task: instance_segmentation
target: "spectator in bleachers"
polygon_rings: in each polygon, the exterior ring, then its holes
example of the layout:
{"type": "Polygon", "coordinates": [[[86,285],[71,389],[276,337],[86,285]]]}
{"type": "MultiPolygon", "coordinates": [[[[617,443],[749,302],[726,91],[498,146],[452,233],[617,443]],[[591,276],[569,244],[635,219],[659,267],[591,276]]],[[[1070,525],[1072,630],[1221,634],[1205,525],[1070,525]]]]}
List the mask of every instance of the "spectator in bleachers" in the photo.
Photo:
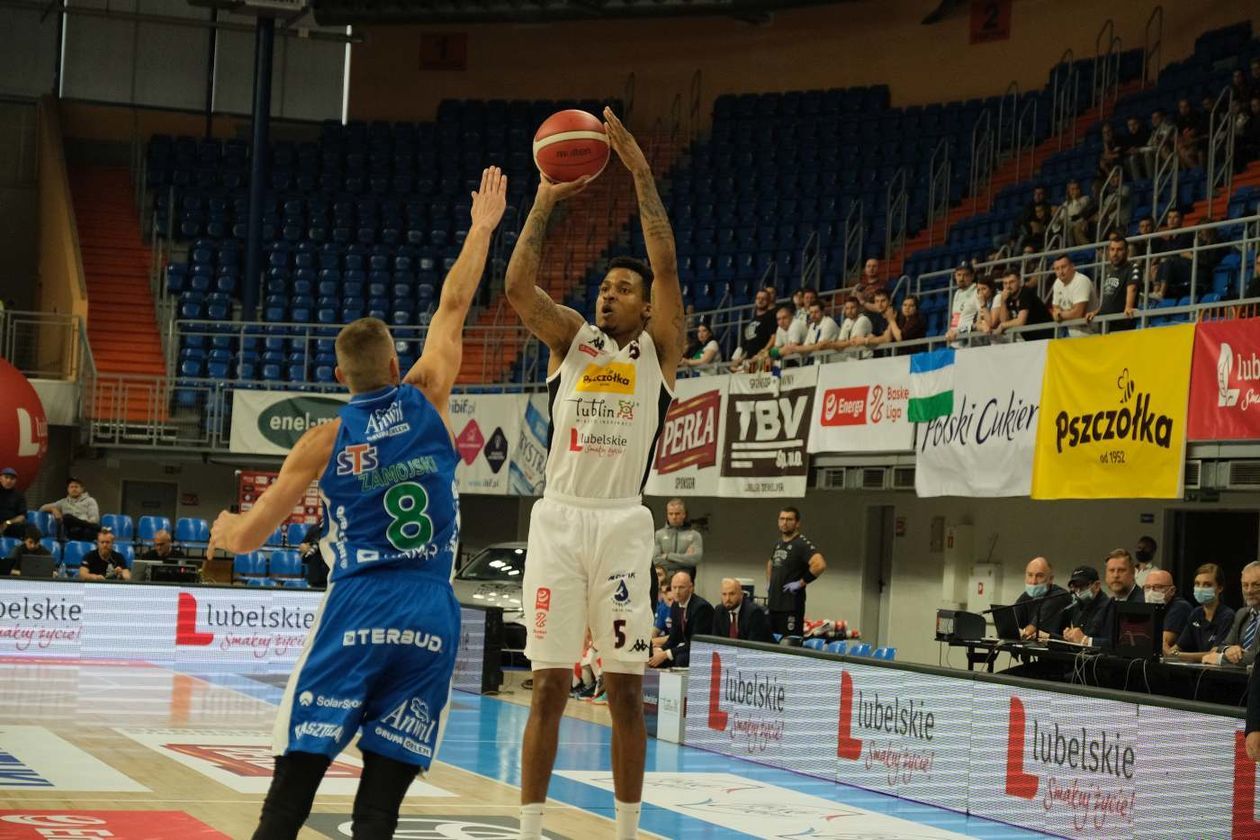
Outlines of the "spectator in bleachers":
{"type": "MultiPolygon", "coordinates": [[[[1056,259],[1052,266],[1056,279],[1052,289],[1051,315],[1054,322],[1058,323],[1083,319],[1087,313],[1098,308],[1098,297],[1093,283],[1087,276],[1077,270],[1070,256],[1064,255],[1056,259]]],[[[1089,335],[1091,331],[1089,326],[1074,326],[1067,329],[1069,336],[1080,336],[1089,335]]]]}
{"type": "Polygon", "coordinates": [[[1072,180],[1067,183],[1066,198],[1061,209],[1063,215],[1068,242],[1073,246],[1082,246],[1094,240],[1090,233],[1091,222],[1097,213],[1093,199],[1082,190],[1079,181],[1072,180]]]}
{"type": "Polygon", "coordinates": [[[793,292],[791,300],[794,318],[804,323],[806,318],[805,301],[805,288],[799,288],[793,292]]]}
{"type": "Polygon", "coordinates": [[[1025,567],[1025,590],[1016,600],[1014,606],[1016,620],[1021,628],[1021,639],[1046,639],[1060,627],[1062,613],[1072,604],[1071,595],[1062,587],[1054,583],[1054,572],[1051,564],[1045,557],[1034,557],[1025,567]],[[1025,605],[1029,600],[1046,598],[1030,605],[1025,605]]]}
{"type": "Polygon", "coordinates": [[[16,487],[18,479],[17,471],[11,467],[0,468],[0,520],[3,524],[0,528],[0,536],[16,538],[22,537],[25,531],[27,504],[24,494],[16,487]]]}
{"type": "Polygon", "coordinates": [[[888,290],[888,281],[881,277],[880,264],[876,258],[868,258],[864,264],[863,272],[851,290],[851,295],[857,298],[861,307],[866,310],[874,301],[874,295],[881,290],[888,290]]]}
{"type": "MultiPolygon", "coordinates": [[[[1040,184],[1034,187],[1031,201],[1025,207],[1018,218],[1013,235],[1017,243],[1017,249],[1022,250],[1028,240],[1028,236],[1039,234],[1044,238],[1044,226],[1049,223],[1050,213],[1050,207],[1045,187],[1040,184]],[[1043,208],[1043,215],[1039,218],[1038,207],[1043,208]]],[[[1042,245],[1036,244],[1038,251],[1042,245]]]]}
{"type": "Polygon", "coordinates": [[[40,541],[43,535],[37,525],[29,524],[24,527],[24,532],[22,541],[16,545],[7,557],[0,559],[0,576],[20,576],[20,568],[23,555],[36,555],[47,556],[51,553],[40,541]]]}
{"type": "Polygon", "coordinates": [[[1125,128],[1116,135],[1126,173],[1131,180],[1142,180],[1150,177],[1145,152],[1150,142],[1150,131],[1137,116],[1127,117],[1125,128]]]}
{"type": "Polygon", "coordinates": [[[1243,568],[1241,576],[1244,605],[1236,614],[1225,637],[1217,643],[1213,650],[1204,655],[1201,661],[1205,664],[1227,664],[1249,666],[1254,663],[1260,642],[1260,561],[1251,561],[1243,568]]]}
{"type": "Polygon", "coordinates": [[[1243,109],[1235,117],[1235,135],[1236,154],[1239,165],[1245,165],[1260,156],[1260,93],[1253,95],[1243,109]]]}
{"type": "Polygon", "coordinates": [[[866,348],[867,339],[872,333],[872,326],[869,318],[862,309],[857,296],[850,296],[845,301],[843,307],[843,320],[839,326],[839,334],[834,341],[820,343],[820,350],[841,351],[845,358],[865,358],[871,356],[871,351],[866,348]]]}
{"type": "Polygon", "coordinates": [[[1043,250],[1045,246],[1046,235],[1052,220],[1052,213],[1049,204],[1037,204],[1033,206],[1031,216],[1021,224],[1018,240],[1018,244],[1021,249],[1030,249],[1035,252],[1043,250]]]}
{"type": "Polygon", "coordinates": [[[299,555],[305,568],[307,584],[314,589],[326,589],[329,570],[319,545],[319,541],[322,535],[322,525],[319,521],[308,528],[298,546],[299,555]]]}
{"type": "Polygon", "coordinates": [[[1061,635],[1067,641],[1079,644],[1090,645],[1103,642],[1108,634],[1106,619],[1110,612],[1108,608],[1110,598],[1103,592],[1097,571],[1094,567],[1084,565],[1074,569],[1067,586],[1073,597],[1073,603],[1063,614],[1061,635]]]}
{"type": "Polygon", "coordinates": [[[96,538],[97,550],[83,556],[79,572],[79,579],[89,581],[118,580],[131,580],[124,556],[114,550],[114,535],[108,531],[101,531],[96,538]]]}
{"type": "Polygon", "coordinates": [[[94,540],[100,530],[100,511],[96,500],[87,493],[83,483],[79,479],[71,477],[67,483],[67,496],[59,500],[43,505],[39,510],[51,513],[61,524],[62,534],[66,540],[94,540]]]}
{"type": "Polygon", "coordinates": [[[1243,69],[1237,68],[1232,72],[1230,86],[1234,102],[1247,103],[1253,95],[1253,89],[1252,85],[1243,69]]]}
{"type": "Polygon", "coordinates": [[[745,596],[744,590],[738,581],[732,578],[724,578],[720,583],[721,609],[715,609],[712,634],[721,637],[768,643],[772,641],[767,614],[764,609],[745,596]]]}
{"type": "Polygon", "coordinates": [[[951,316],[946,338],[953,343],[961,336],[971,332],[975,327],[975,322],[979,311],[974,280],[974,269],[970,262],[962,262],[954,272],[955,289],[951,303],[951,316]]]}
{"type": "Polygon", "coordinates": [[[1102,147],[1097,168],[1095,181],[1100,184],[1108,179],[1113,169],[1122,164],[1124,149],[1113,125],[1106,121],[1101,128],[1102,147]]]}
{"type": "Polygon", "coordinates": [[[175,547],[170,532],[164,529],[160,529],[154,534],[152,547],[141,554],[140,559],[165,563],[175,563],[186,556],[181,549],[175,547]]]}
{"type": "MultiPolygon", "coordinates": [[[[992,331],[994,323],[996,296],[994,282],[987,276],[978,280],[975,285],[976,293],[977,314],[974,326],[973,332],[988,336],[992,331]]],[[[978,337],[973,336],[973,342],[978,337]]]]}
{"type": "Polygon", "coordinates": [[[1170,654],[1187,626],[1192,606],[1184,599],[1177,597],[1177,590],[1171,574],[1167,570],[1153,569],[1142,586],[1145,603],[1165,605],[1162,646],[1164,655],[1170,654]]]}
{"type": "Polygon", "coordinates": [[[808,329],[809,319],[809,309],[812,304],[819,301],[819,297],[817,291],[811,288],[805,288],[801,290],[802,303],[796,309],[795,317],[805,323],[808,329]]]}
{"type": "MultiPolygon", "coordinates": [[[[883,312],[887,326],[882,333],[868,337],[865,344],[869,347],[888,343],[917,340],[927,336],[927,324],[918,311],[918,299],[911,295],[903,299],[899,313],[890,317],[892,306],[888,304],[883,312]]],[[[888,298],[886,294],[883,299],[887,302],[888,298]]]]}
{"type": "Polygon", "coordinates": [[[1157,300],[1176,300],[1188,292],[1192,264],[1194,235],[1188,232],[1178,232],[1182,225],[1182,214],[1175,207],[1167,212],[1165,224],[1161,236],[1151,242],[1151,257],[1156,257],[1155,266],[1154,288],[1150,296],[1157,300]]]}
{"type": "Polygon", "coordinates": [[[1186,168],[1196,168],[1202,164],[1202,153],[1207,137],[1207,118],[1204,112],[1195,110],[1189,98],[1181,98],[1177,104],[1177,113],[1174,119],[1174,123],[1177,133],[1177,152],[1180,157],[1182,166],[1186,168]]]}
{"type": "Polygon", "coordinates": [[[1107,244],[1108,260],[1100,281],[1101,291],[1099,306],[1086,314],[1087,323],[1100,315],[1113,315],[1124,314],[1128,320],[1114,320],[1107,323],[1106,330],[1110,332],[1131,329],[1133,325],[1132,320],[1137,312],[1137,303],[1142,284],[1140,267],[1128,259],[1129,245],[1125,239],[1115,235],[1107,244]]]}
{"type": "MultiPolygon", "coordinates": [[[[786,346],[781,353],[785,356],[802,356],[806,365],[812,361],[808,357],[822,349],[823,345],[839,338],[840,327],[832,317],[824,313],[822,303],[815,299],[810,306],[806,333],[803,343],[786,346]]],[[[887,301],[887,292],[881,292],[885,301],[887,301]]]]}
{"type": "Polygon", "coordinates": [[[756,293],[752,317],[744,327],[742,339],[732,357],[732,370],[739,370],[751,365],[752,360],[763,358],[773,344],[777,327],[775,311],[773,307],[773,293],[764,288],[756,293]]]}
{"type": "Polygon", "coordinates": [[[1221,602],[1220,596],[1225,587],[1220,567],[1212,562],[1197,567],[1193,584],[1193,592],[1196,605],[1188,616],[1186,625],[1171,651],[1183,660],[1200,661],[1205,653],[1214,649],[1227,635],[1235,617],[1235,610],[1221,602]]]}
{"type": "MultiPolygon", "coordinates": [[[[785,348],[801,345],[804,341],[807,330],[805,322],[796,318],[794,308],[789,304],[785,304],[776,311],[776,321],[777,327],[774,342],[769,351],[769,356],[773,359],[782,359],[785,348]]],[[[800,364],[800,360],[796,358],[786,358],[783,363],[789,366],[795,366],[800,364]]]]}
{"type": "Polygon", "coordinates": [[[1120,171],[1118,167],[1109,173],[1105,180],[1096,185],[1095,205],[1097,209],[1087,232],[1092,243],[1099,216],[1107,220],[1106,228],[1100,232],[1104,237],[1127,230],[1132,213],[1132,187],[1124,182],[1120,171]]]}
{"type": "Polygon", "coordinates": [[[696,348],[691,354],[680,360],[680,367],[686,367],[690,368],[714,364],[721,361],[721,352],[720,347],[707,323],[701,322],[697,327],[695,332],[696,340],[696,348]]]}
{"type": "MultiPolygon", "coordinates": [[[[1012,328],[1038,324],[1049,323],[1052,319],[1049,311],[1037,293],[1035,288],[1022,283],[1017,272],[1009,270],[1002,279],[1003,288],[994,308],[995,312],[993,333],[999,337],[1012,328]]],[[[1030,330],[1019,334],[1023,340],[1036,340],[1052,336],[1052,330],[1030,330]]]]}
{"type": "Polygon", "coordinates": [[[1136,583],[1136,566],[1130,553],[1126,549],[1120,548],[1109,552],[1105,566],[1107,587],[1112,598],[1118,601],[1141,602],[1145,599],[1142,590],[1136,583]]]}

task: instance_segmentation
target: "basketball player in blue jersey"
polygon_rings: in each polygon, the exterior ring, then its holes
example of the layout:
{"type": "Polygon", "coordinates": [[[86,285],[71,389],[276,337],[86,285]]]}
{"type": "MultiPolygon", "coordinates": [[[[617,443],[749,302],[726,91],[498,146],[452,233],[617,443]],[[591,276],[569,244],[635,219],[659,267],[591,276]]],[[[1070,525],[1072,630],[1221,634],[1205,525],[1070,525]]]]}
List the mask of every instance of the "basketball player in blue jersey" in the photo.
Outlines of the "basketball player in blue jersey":
{"type": "Polygon", "coordinates": [[[401,801],[417,773],[429,768],[441,740],[459,636],[459,608],[450,583],[459,534],[459,505],[454,483],[457,459],[448,411],[449,397],[462,360],[462,327],[485,266],[491,236],[505,209],[506,179],[494,166],[483,172],[480,189],[472,195],[471,224],[459,257],[447,276],[419,360],[402,379],[393,339],[383,321],[366,317],[343,327],[336,340],[337,380],[348,387],[352,397],[336,419],[307,431],[288,455],[277,479],[247,514],[221,513],[212,530],[208,557],[218,548],[237,554],[255,550],[286,517],[314,479],[319,481],[325,527],[320,546],[331,567],[327,593],[282,699],[274,732],[275,772],[254,840],[297,838],[327,767],[357,733],[364,766],[353,809],[353,838],[392,838],[401,801]]]}
{"type": "Polygon", "coordinates": [[[533,613],[526,648],[535,680],[522,751],[521,838],[540,838],[544,802],[557,750],[558,728],[569,694],[573,665],[581,657],[587,627],[602,659],[613,732],[612,746],[617,838],[623,840],[637,835],[646,747],[641,680],[649,654],[652,612],[654,524],[640,496],[683,352],[684,312],[672,230],[648,163],[636,141],[609,108],[604,112],[609,143],[633,176],[650,266],[628,257],[613,259],[599,289],[594,324],[554,300],[536,284],[548,221],[557,203],[583,190],[588,180],[561,185],[543,180],[508,267],[506,281],[508,299],[530,331],[551,349],[548,380],[552,425],[544,497],[532,508],[522,604],[533,613]]]}

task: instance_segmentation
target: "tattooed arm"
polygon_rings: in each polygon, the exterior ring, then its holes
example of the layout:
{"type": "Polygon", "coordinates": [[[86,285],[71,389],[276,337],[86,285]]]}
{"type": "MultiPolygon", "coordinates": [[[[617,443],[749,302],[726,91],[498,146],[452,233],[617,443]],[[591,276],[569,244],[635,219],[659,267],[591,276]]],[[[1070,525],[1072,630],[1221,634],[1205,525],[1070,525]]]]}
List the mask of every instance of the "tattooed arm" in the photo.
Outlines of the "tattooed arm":
{"type": "Polygon", "coordinates": [[[534,203],[515,246],[507,268],[505,281],[508,300],[530,332],[550,348],[549,375],[558,368],[585,319],[577,312],[554,301],[546,291],[536,284],[546,235],[552,212],[557,202],[581,191],[590,180],[585,179],[567,184],[552,184],[542,177],[534,203]]]}
{"type": "Polygon", "coordinates": [[[649,165],[642,151],[635,140],[610,108],[605,108],[604,113],[609,142],[633,177],[640,211],[640,218],[650,265],[654,276],[651,291],[651,316],[647,329],[653,339],[667,385],[673,386],[679,361],[682,357],[686,333],[684,310],[673,231],[649,165]]]}

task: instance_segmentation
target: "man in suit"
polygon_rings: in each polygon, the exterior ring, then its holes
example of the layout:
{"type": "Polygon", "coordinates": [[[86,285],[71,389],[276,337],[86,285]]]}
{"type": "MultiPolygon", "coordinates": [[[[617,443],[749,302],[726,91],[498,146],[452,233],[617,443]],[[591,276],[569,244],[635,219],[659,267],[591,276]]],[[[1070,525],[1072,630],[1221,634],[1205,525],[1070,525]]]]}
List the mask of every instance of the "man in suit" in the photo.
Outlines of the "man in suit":
{"type": "Polygon", "coordinates": [[[715,611],[712,635],[735,639],[740,639],[767,643],[771,641],[768,619],[764,610],[745,596],[744,590],[736,580],[730,578],[722,579],[720,592],[722,608],[715,611]]]}
{"type": "Polygon", "coordinates": [[[1063,613],[1062,626],[1062,637],[1067,641],[1088,646],[1107,646],[1109,629],[1106,619],[1110,611],[1108,607],[1111,600],[1103,591],[1097,570],[1091,566],[1081,566],[1074,569],[1069,580],[1068,590],[1072,593],[1074,604],[1063,613]]]}
{"type": "Polygon", "coordinates": [[[1054,583],[1054,569],[1046,558],[1038,556],[1027,563],[1025,574],[1025,591],[1019,596],[1014,605],[1016,620],[1021,628],[1021,639],[1046,639],[1059,626],[1062,614],[1073,602],[1071,595],[1064,589],[1054,583]],[[1032,604],[1026,604],[1032,599],[1043,599],[1032,604]]]}
{"type": "Polygon", "coordinates": [[[712,633],[714,612],[713,606],[700,596],[694,594],[693,580],[687,571],[681,570],[674,574],[671,583],[676,603],[671,607],[671,625],[668,639],[665,645],[654,652],[648,663],[652,667],[685,667],[689,666],[690,641],[696,633],[707,634],[712,633]]]}
{"type": "Polygon", "coordinates": [[[1205,655],[1202,662],[1206,664],[1220,664],[1246,666],[1252,665],[1255,660],[1260,642],[1260,561],[1252,561],[1242,569],[1242,588],[1245,606],[1237,612],[1230,630],[1223,642],[1213,651],[1205,655]]]}
{"type": "Polygon", "coordinates": [[[1120,548],[1112,551],[1108,554],[1105,565],[1106,575],[1106,583],[1111,599],[1115,601],[1144,602],[1145,598],[1143,589],[1136,582],[1136,565],[1131,555],[1127,550],[1120,548]]]}

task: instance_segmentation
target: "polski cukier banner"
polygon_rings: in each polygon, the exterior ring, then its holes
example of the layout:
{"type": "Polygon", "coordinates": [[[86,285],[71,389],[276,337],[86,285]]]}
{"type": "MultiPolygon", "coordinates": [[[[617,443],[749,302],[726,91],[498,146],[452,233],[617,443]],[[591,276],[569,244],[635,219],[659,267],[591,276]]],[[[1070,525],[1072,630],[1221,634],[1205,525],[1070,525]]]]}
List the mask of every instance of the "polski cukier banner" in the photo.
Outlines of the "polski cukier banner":
{"type": "Polygon", "coordinates": [[[1041,499],[1088,498],[1178,498],[1183,492],[1187,405],[1195,325],[1186,324],[1118,334],[1049,342],[1034,463],[1032,496],[1041,499]]]}

